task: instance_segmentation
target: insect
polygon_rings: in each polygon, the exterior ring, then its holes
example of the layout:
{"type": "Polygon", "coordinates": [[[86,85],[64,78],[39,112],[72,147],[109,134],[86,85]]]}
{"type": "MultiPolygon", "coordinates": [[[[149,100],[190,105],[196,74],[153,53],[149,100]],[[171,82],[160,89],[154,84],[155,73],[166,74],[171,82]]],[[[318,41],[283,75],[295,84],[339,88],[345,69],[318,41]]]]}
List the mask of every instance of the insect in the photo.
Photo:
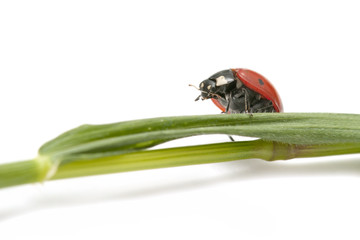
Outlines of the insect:
{"type": "Polygon", "coordinates": [[[273,86],[265,77],[254,71],[247,69],[238,68],[234,69],[230,69],[219,71],[200,83],[199,88],[193,86],[202,92],[194,101],[198,101],[201,97],[202,100],[211,99],[216,106],[224,113],[248,113],[271,112],[283,112],[283,106],[279,95],[273,86]]]}

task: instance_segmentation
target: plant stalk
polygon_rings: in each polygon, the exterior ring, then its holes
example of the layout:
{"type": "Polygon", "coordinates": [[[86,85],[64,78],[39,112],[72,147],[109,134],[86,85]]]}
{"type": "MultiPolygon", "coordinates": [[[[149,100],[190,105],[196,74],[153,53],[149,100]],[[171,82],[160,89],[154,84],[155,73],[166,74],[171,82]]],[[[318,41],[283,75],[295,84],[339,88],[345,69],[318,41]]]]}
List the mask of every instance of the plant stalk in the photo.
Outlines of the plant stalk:
{"type": "Polygon", "coordinates": [[[257,113],[252,115],[246,114],[234,114],[170,117],[137,120],[110,124],[96,125],[84,125],[66,132],[46,143],[40,148],[38,157],[32,160],[0,165],[0,188],[49,180],[119,172],[219,162],[253,158],[263,159],[268,161],[289,159],[300,157],[313,157],[343,154],[360,153],[360,115],[354,114],[304,113],[257,113]],[[262,140],[239,142],[232,142],[155,150],[145,150],[151,147],[170,140],[202,134],[223,134],[256,137],[262,140]]]}
{"type": "Polygon", "coordinates": [[[39,157],[41,158],[35,158],[35,159],[16,162],[12,163],[8,163],[0,165],[0,188],[8,187],[25,184],[31,183],[42,182],[46,177],[49,172],[50,168],[52,164],[48,159],[39,157]]]}
{"type": "Polygon", "coordinates": [[[151,169],[173,167],[190,165],[222,162],[246,159],[262,159],[267,161],[282,160],[286,160],[294,158],[303,158],[324,156],[345,154],[360,153],[360,143],[348,144],[308,145],[299,145],[287,144],[276,142],[269,142],[261,140],[253,141],[233,142],[173,148],[154,150],[140,151],[116,156],[112,156],[94,159],[87,161],[74,161],[59,167],[57,172],[50,180],[113,173],[151,169]]]}

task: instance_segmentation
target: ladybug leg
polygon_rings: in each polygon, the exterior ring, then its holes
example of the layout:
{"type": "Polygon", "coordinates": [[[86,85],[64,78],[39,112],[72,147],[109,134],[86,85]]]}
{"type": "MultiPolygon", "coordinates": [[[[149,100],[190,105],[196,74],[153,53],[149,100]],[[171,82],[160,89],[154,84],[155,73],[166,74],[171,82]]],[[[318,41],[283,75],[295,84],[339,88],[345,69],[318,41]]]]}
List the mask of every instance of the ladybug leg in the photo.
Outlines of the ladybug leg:
{"type": "Polygon", "coordinates": [[[248,89],[242,88],[242,90],[244,94],[245,112],[247,114],[251,114],[248,116],[253,117],[252,110],[252,108],[250,106],[249,94],[247,90],[248,89]]]}
{"type": "Polygon", "coordinates": [[[225,110],[223,113],[227,113],[229,110],[230,102],[228,102],[225,110]]]}
{"type": "Polygon", "coordinates": [[[249,95],[248,91],[244,88],[242,88],[242,90],[244,94],[244,100],[245,106],[244,110],[245,108],[245,113],[249,113],[250,108],[249,95]]]}
{"type": "Polygon", "coordinates": [[[229,110],[232,97],[231,91],[230,93],[225,95],[225,98],[227,102],[227,105],[224,113],[228,113],[229,110]]]}

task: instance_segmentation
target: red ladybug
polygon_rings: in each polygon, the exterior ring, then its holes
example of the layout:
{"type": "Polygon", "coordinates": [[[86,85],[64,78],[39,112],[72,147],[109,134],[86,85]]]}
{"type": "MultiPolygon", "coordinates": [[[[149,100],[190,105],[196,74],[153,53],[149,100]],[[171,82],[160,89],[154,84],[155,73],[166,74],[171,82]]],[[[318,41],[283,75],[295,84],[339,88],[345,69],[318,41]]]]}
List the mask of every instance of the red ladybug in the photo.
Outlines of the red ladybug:
{"type": "Polygon", "coordinates": [[[221,71],[216,73],[200,83],[199,88],[201,94],[194,100],[196,101],[200,99],[204,100],[210,98],[217,107],[221,109],[225,113],[245,113],[268,112],[283,112],[283,106],[279,95],[271,83],[263,76],[251,70],[239,68],[236,69],[230,69],[221,71]]]}

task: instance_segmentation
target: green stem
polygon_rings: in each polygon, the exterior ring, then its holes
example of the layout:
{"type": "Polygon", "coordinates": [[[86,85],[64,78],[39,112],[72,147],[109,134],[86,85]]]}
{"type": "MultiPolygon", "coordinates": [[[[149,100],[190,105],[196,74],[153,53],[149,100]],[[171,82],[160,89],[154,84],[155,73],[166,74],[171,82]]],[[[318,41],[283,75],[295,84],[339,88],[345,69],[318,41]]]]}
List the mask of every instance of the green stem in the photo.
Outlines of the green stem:
{"type": "MultiPolygon", "coordinates": [[[[119,155],[105,157],[89,160],[74,161],[66,164],[60,165],[56,173],[48,180],[52,180],[85,176],[114,173],[150,169],[172,167],[189,165],[221,162],[253,158],[263,159],[269,161],[290,159],[300,157],[304,158],[345,154],[360,153],[360,143],[319,145],[302,145],[286,144],[275,142],[271,142],[260,140],[255,141],[233,142],[163,149],[142,151],[119,155]]],[[[45,181],[49,172],[54,169],[50,166],[51,161],[46,158],[39,158],[31,160],[0,165],[0,188],[45,181]]]]}
{"type": "Polygon", "coordinates": [[[129,171],[228,161],[253,158],[263,159],[268,161],[301,157],[312,157],[342,154],[360,153],[360,115],[352,114],[299,113],[268,113],[264,114],[234,114],[170,117],[139,120],[101,125],[84,125],[69,131],[43,145],[39,151],[39,155],[36,159],[22,162],[0,165],[0,188],[23,184],[48,180],[129,171]],[[263,140],[243,142],[234,142],[156,150],[144,150],[150,147],[174,139],[202,134],[224,134],[256,137],[263,140]]]}
{"type": "Polygon", "coordinates": [[[74,161],[59,167],[57,172],[50,180],[84,176],[113,173],[150,169],[172,167],[199,164],[213,163],[253,158],[263,159],[268,161],[279,160],[284,160],[299,157],[314,157],[345,154],[360,153],[360,143],[348,144],[312,145],[305,146],[255,140],[256,141],[234,142],[183,147],[155,150],[141,151],[122,155],[105,157],[86,161],[74,161]]]}
{"type": "Polygon", "coordinates": [[[35,159],[17,162],[4,164],[0,165],[0,188],[8,187],[12,186],[25,184],[39,182],[44,180],[50,168],[50,163],[47,159],[43,158],[35,159]]]}

